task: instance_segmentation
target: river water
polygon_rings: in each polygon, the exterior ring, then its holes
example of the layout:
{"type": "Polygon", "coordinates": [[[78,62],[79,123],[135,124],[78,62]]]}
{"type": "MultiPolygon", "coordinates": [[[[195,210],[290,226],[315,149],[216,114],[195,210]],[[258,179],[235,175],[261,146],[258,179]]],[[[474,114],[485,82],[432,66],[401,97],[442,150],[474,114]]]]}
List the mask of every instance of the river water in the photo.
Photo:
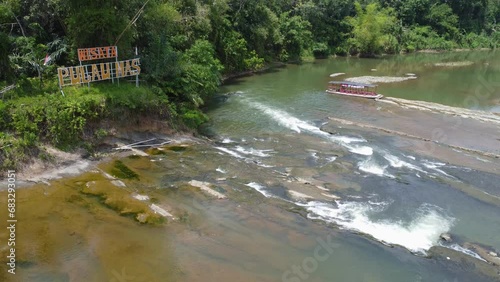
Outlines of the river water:
{"type": "MultiPolygon", "coordinates": [[[[320,130],[329,117],[374,124],[380,117],[380,107],[375,103],[324,94],[324,88],[328,81],[364,76],[377,76],[404,77],[408,73],[414,73],[418,78],[396,83],[387,83],[379,85],[379,92],[386,96],[425,101],[489,112],[500,112],[499,97],[500,58],[498,53],[482,52],[440,54],[419,54],[378,59],[341,58],[297,66],[291,66],[265,74],[237,80],[223,88],[222,93],[230,93],[209,108],[211,123],[206,130],[221,142],[219,149],[230,157],[253,162],[272,171],[290,171],[289,178],[312,184],[310,189],[261,177],[253,180],[250,186],[265,197],[293,201],[308,211],[307,217],[320,222],[333,223],[340,228],[364,233],[386,243],[403,246],[414,253],[425,254],[431,247],[439,244],[439,234],[450,232],[467,240],[500,249],[500,211],[497,206],[478,202],[477,198],[465,196],[456,186],[467,185],[498,196],[500,175],[488,172],[484,173],[459,164],[452,165],[431,155],[421,155],[398,144],[404,141],[381,134],[337,127],[333,135],[320,130]],[[312,197],[297,201],[292,191],[298,191],[312,197]],[[340,196],[339,200],[328,199],[330,193],[340,196]],[[346,73],[338,77],[328,78],[332,73],[346,73]]],[[[409,273],[399,276],[388,275],[379,281],[396,281],[411,280],[409,273]]],[[[330,273],[322,276],[321,281],[337,280],[330,273]]],[[[405,123],[409,127],[418,127],[418,119],[405,123]]],[[[370,260],[354,263],[363,270],[370,260]]],[[[439,281],[433,273],[423,281],[439,281]]],[[[332,270],[334,266],[328,263],[318,268],[332,270]]],[[[491,128],[497,135],[499,128],[497,124],[491,128]]],[[[499,165],[498,160],[491,160],[490,165],[499,165]]],[[[396,263],[389,268],[401,268],[401,264],[396,263]]],[[[467,138],[481,142],[474,135],[467,138]]],[[[380,273],[388,272],[386,268],[379,268],[380,273]]],[[[350,277],[348,281],[362,281],[350,277]]],[[[384,261],[383,255],[376,260],[384,261]]]]}
{"type": "MultiPolygon", "coordinates": [[[[103,164],[83,175],[53,181],[50,186],[40,184],[19,191],[19,273],[14,280],[2,270],[2,281],[113,281],[500,281],[499,269],[487,263],[481,250],[500,252],[500,145],[500,128],[493,113],[500,112],[500,58],[498,53],[484,51],[436,54],[418,54],[377,59],[338,58],[271,70],[266,73],[234,80],[226,84],[206,109],[211,121],[202,130],[211,141],[188,141],[185,147],[166,147],[162,150],[149,150],[148,156],[123,158],[122,162],[139,176],[135,179],[110,180],[103,171],[113,174],[109,164],[103,164]],[[469,112],[451,118],[439,111],[427,111],[399,104],[331,95],[324,92],[329,80],[340,80],[366,76],[407,77],[411,72],[418,78],[399,82],[379,84],[379,92],[386,96],[430,102],[475,110],[482,120],[475,120],[469,112]],[[121,192],[173,214],[168,223],[153,226],[138,224],[121,205],[121,192]],[[189,185],[190,180],[204,181],[228,199],[216,199],[189,185]],[[122,191],[111,194],[88,194],[94,185],[122,191]],[[438,239],[442,233],[450,233],[452,242],[438,239]],[[335,78],[328,77],[334,73],[346,73],[335,78]]],[[[5,231],[0,238],[7,238],[5,231]]]]}

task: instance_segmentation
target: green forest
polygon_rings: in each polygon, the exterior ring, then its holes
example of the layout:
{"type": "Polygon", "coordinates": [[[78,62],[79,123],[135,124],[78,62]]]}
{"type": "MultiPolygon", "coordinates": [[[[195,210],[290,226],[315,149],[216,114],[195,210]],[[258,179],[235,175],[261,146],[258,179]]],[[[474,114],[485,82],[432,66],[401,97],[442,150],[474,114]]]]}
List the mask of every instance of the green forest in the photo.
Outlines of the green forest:
{"type": "Polygon", "coordinates": [[[174,129],[195,128],[207,120],[200,108],[216,91],[224,78],[248,72],[257,71],[276,63],[298,63],[334,55],[371,57],[383,54],[409,53],[421,50],[449,50],[461,48],[496,48],[499,42],[500,0],[363,0],[358,2],[345,0],[108,0],[2,0],[0,10],[0,167],[17,167],[31,156],[41,154],[38,144],[47,143],[66,150],[77,147],[92,147],[92,140],[106,135],[106,131],[90,126],[103,119],[121,119],[125,116],[144,114],[167,120],[174,129]],[[141,88],[125,82],[117,86],[108,82],[93,84],[89,89],[85,86],[65,88],[65,96],[58,90],[57,67],[78,65],[77,49],[81,48],[118,45],[120,59],[133,58],[136,48],[141,59],[141,88]]]}

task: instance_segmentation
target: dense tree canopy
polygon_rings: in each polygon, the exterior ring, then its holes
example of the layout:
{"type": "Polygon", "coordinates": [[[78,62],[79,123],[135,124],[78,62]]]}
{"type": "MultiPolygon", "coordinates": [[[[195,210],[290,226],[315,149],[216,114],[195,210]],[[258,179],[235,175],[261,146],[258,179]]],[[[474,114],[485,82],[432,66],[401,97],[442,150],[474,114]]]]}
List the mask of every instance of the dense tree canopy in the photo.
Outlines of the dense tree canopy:
{"type": "Polygon", "coordinates": [[[366,55],[372,55],[383,52],[386,47],[390,46],[391,41],[395,41],[394,37],[391,33],[391,29],[396,25],[396,18],[392,16],[393,12],[392,8],[379,9],[379,5],[376,3],[368,4],[365,9],[359,3],[355,3],[356,12],[356,16],[347,18],[347,21],[352,25],[353,29],[352,34],[351,47],[361,54],[366,55]]]}
{"type": "Polygon", "coordinates": [[[348,0],[166,0],[111,0],[107,1],[51,0],[2,0],[0,7],[0,86],[9,83],[28,85],[31,77],[39,81],[27,88],[33,92],[18,95],[40,94],[45,81],[55,80],[55,66],[76,64],[76,48],[118,44],[121,57],[132,56],[136,46],[142,58],[143,78],[174,102],[180,105],[197,108],[215,90],[223,75],[258,69],[273,61],[297,62],[306,57],[325,57],[331,54],[345,55],[349,54],[376,55],[382,53],[410,52],[420,49],[436,49],[496,47],[498,43],[498,22],[500,18],[500,0],[366,0],[355,2],[348,0]],[[49,65],[44,65],[43,60],[47,54],[53,59],[49,65]]]}

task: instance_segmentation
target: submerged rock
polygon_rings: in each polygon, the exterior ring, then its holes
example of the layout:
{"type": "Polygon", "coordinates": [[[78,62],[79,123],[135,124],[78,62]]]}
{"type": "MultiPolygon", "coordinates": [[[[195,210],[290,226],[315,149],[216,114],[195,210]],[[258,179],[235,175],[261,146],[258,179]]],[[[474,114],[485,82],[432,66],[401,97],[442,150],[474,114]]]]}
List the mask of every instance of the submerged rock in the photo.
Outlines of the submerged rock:
{"type": "Polygon", "coordinates": [[[360,76],[362,77],[357,77],[347,78],[346,81],[358,83],[372,84],[375,83],[390,83],[401,82],[409,80],[415,79],[418,77],[412,76],[399,77],[383,76],[360,76]]]}
{"type": "Polygon", "coordinates": [[[466,269],[470,272],[482,275],[486,277],[492,281],[497,281],[499,276],[498,272],[499,270],[498,266],[492,263],[485,260],[481,260],[468,254],[452,249],[448,247],[440,246],[433,246],[428,252],[428,256],[439,262],[442,261],[446,261],[446,265],[449,269],[456,270],[462,270],[466,269]]]}
{"type": "Polygon", "coordinates": [[[296,199],[297,200],[304,200],[310,199],[314,198],[310,196],[296,191],[290,190],[288,192],[292,198],[296,199]]]}
{"type": "Polygon", "coordinates": [[[135,194],[130,195],[128,191],[120,187],[116,186],[108,180],[100,180],[96,181],[90,181],[85,184],[80,191],[82,194],[96,196],[100,198],[103,205],[117,212],[121,215],[125,216],[129,215],[141,223],[156,224],[164,222],[164,217],[168,215],[148,206],[144,198],[138,199],[135,194]]]}
{"type": "Polygon", "coordinates": [[[488,248],[484,246],[482,246],[476,243],[470,243],[468,242],[464,244],[464,247],[473,250],[487,262],[496,266],[500,266],[500,259],[495,252],[488,250],[488,248]]]}
{"type": "Polygon", "coordinates": [[[188,184],[194,187],[200,188],[202,191],[206,193],[219,199],[225,199],[226,197],[225,195],[219,192],[214,190],[215,189],[210,188],[211,184],[207,182],[203,182],[195,180],[191,180],[188,184]]]}
{"type": "Polygon", "coordinates": [[[146,223],[148,219],[148,215],[144,213],[139,213],[141,214],[137,214],[136,219],[138,222],[142,223],[146,223]]]}
{"type": "Polygon", "coordinates": [[[328,198],[330,198],[335,200],[339,200],[342,199],[338,196],[331,194],[327,193],[329,194],[325,193],[321,193],[322,195],[328,198]]]}
{"type": "Polygon", "coordinates": [[[435,63],[434,66],[445,67],[457,67],[468,66],[474,64],[473,62],[469,61],[462,61],[458,62],[449,62],[435,63]]]}

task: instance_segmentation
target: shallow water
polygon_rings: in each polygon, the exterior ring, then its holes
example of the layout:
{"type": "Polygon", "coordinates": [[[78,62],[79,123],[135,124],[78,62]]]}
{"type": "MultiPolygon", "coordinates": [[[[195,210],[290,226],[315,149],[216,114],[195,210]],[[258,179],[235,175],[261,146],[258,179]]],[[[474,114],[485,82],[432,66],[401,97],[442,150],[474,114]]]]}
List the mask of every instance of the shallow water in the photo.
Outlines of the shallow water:
{"type": "MultiPolygon", "coordinates": [[[[347,73],[333,80],[364,76],[403,76],[407,73],[414,73],[419,78],[403,82],[380,84],[379,91],[387,96],[421,100],[480,110],[498,112],[499,86],[494,78],[499,76],[499,53],[489,52],[468,52],[470,53],[420,54],[369,60],[353,58],[339,58],[316,63],[289,67],[262,75],[240,79],[222,88],[226,96],[210,107],[209,114],[212,120],[205,132],[220,140],[232,140],[237,143],[223,143],[224,151],[234,150],[239,143],[245,144],[247,149],[271,149],[275,151],[271,158],[257,158],[273,170],[282,171],[292,167],[289,177],[304,178],[314,185],[308,188],[282,184],[289,193],[274,193],[273,185],[262,185],[270,179],[258,181],[251,179],[252,187],[264,197],[291,201],[308,211],[308,219],[337,224],[340,228],[363,233],[387,244],[403,246],[410,251],[424,255],[434,246],[439,245],[439,235],[448,232],[465,241],[480,243],[496,250],[500,249],[500,220],[500,208],[490,203],[497,202],[499,174],[470,168],[460,163],[449,164],[449,159],[437,159],[405,144],[408,139],[388,136],[372,130],[350,130],[338,125],[333,135],[321,131],[320,127],[331,117],[385,126],[393,122],[384,116],[385,123],[377,123],[384,111],[391,112],[396,110],[369,101],[326,95],[324,89],[331,73],[347,73]],[[451,67],[436,66],[440,62],[456,62],[473,61],[470,65],[451,67]],[[316,191],[314,187],[319,185],[342,199],[334,200],[316,191]],[[293,199],[291,190],[311,196],[302,200],[293,199]],[[262,140],[261,135],[272,136],[272,141],[262,140]],[[339,191],[340,182],[346,187],[339,191]]],[[[406,127],[423,127],[415,132],[425,132],[425,125],[408,119],[406,127]]],[[[493,167],[499,167],[498,159],[482,159],[493,167]]],[[[450,127],[450,122],[444,118],[438,126],[450,127]]],[[[499,134],[498,126],[493,125],[486,130],[494,129],[489,133],[499,134]]],[[[459,129],[467,132],[469,124],[464,122],[459,129]]],[[[461,145],[460,140],[451,140],[451,145],[461,145]]],[[[439,149],[441,155],[450,150],[444,147],[439,149]]],[[[473,141],[475,137],[464,133],[465,137],[473,141]]],[[[401,281],[397,277],[386,281],[401,281]]]]}
{"type": "MultiPolygon", "coordinates": [[[[440,141],[430,151],[425,142],[386,132],[330,121],[331,117],[398,129],[411,128],[415,134],[425,132],[427,124],[419,124],[429,113],[411,112],[385,103],[327,95],[324,91],[330,73],[345,72],[347,77],[374,75],[400,76],[409,71],[418,75],[416,80],[379,86],[382,93],[391,96],[413,98],[460,106],[477,85],[465,78],[483,71],[488,81],[498,73],[498,54],[487,52],[420,54],[373,60],[341,58],[279,69],[260,75],[239,79],[221,88],[221,93],[206,110],[212,121],[203,130],[214,142],[194,142],[185,147],[168,147],[147,151],[150,156],[123,158],[123,164],[138,175],[138,179],[111,180],[103,171],[113,175],[113,162],[101,165],[89,173],[18,190],[18,214],[19,270],[15,277],[7,276],[4,264],[0,276],[1,281],[382,281],[489,281],[496,279],[489,265],[474,257],[476,253],[458,246],[464,242],[479,244],[491,250],[500,250],[500,176],[498,159],[472,152],[462,153],[440,141]],[[131,211],[154,205],[158,208],[173,215],[160,224],[139,224],[131,211]],[[218,200],[187,183],[192,180],[204,181],[228,199],[218,200]],[[433,66],[435,62],[466,61],[474,61],[470,66],[447,68],[433,66]],[[445,232],[451,233],[456,245],[439,243],[439,235],[445,232]],[[440,244],[456,249],[454,256],[434,250],[440,244]],[[458,88],[469,89],[466,95],[456,93],[458,88]],[[396,122],[390,119],[394,115],[405,116],[396,122]],[[442,81],[444,76],[453,78],[453,83],[442,81]]],[[[493,125],[468,121],[461,123],[461,134],[448,132],[449,136],[466,136],[455,141],[460,145],[477,137],[466,135],[471,128],[499,129],[493,125]]],[[[495,112],[497,92],[472,107],[495,112]]],[[[447,119],[436,119],[431,126],[450,126],[447,119]]],[[[494,142],[474,149],[495,151],[494,142]]],[[[5,192],[0,192],[0,205],[5,206],[5,192]]],[[[8,234],[1,230],[0,237],[3,242],[8,234]]],[[[2,212],[0,222],[6,219],[2,212]]]]}

